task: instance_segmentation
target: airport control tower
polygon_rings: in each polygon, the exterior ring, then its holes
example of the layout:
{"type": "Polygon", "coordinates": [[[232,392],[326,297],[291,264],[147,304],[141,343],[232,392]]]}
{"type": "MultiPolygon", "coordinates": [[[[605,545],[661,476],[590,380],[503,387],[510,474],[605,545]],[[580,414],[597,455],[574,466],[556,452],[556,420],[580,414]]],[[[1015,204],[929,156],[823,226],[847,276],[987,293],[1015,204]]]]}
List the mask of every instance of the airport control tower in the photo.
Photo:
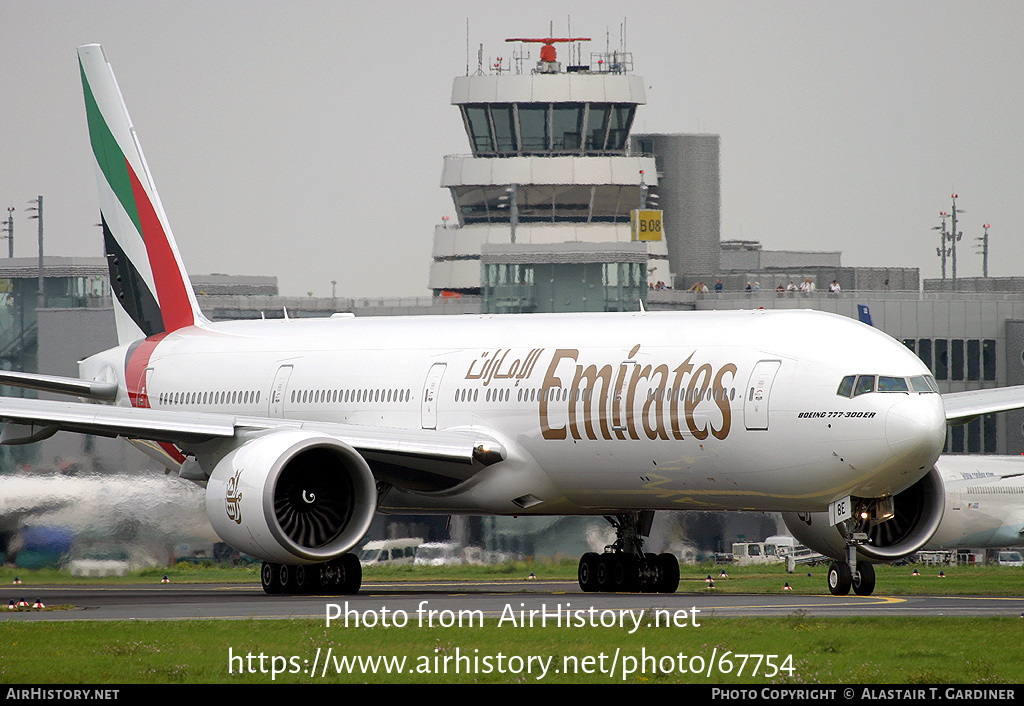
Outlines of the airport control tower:
{"type": "Polygon", "coordinates": [[[450,190],[456,209],[457,221],[436,226],[429,286],[436,293],[481,293],[482,269],[494,264],[495,282],[525,263],[539,261],[602,267],[605,283],[616,282],[646,288],[648,280],[669,279],[665,241],[632,242],[631,211],[645,206],[658,183],[654,156],[630,152],[628,139],[637,108],[645,103],[643,79],[632,74],[632,55],[624,51],[590,52],[588,62],[582,59],[587,37],[510,38],[512,59],[498,59],[485,69],[481,49],[476,72],[454,79],[451,102],[459,109],[472,153],[445,156],[441,186],[450,190]],[[532,62],[527,54],[539,44],[540,61],[532,62]],[[571,57],[564,65],[557,53],[571,57]]]}

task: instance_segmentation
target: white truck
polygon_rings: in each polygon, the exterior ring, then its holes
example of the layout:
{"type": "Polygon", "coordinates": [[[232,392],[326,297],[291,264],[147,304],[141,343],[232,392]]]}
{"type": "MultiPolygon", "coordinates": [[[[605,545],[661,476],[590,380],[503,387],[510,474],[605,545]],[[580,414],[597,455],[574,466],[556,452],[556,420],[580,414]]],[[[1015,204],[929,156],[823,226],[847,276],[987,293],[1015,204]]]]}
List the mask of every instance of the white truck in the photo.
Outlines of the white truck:
{"type": "Polygon", "coordinates": [[[421,538],[402,538],[400,539],[376,540],[368,542],[364,545],[360,555],[360,562],[363,567],[376,566],[392,566],[413,564],[417,548],[424,543],[421,538]]]}

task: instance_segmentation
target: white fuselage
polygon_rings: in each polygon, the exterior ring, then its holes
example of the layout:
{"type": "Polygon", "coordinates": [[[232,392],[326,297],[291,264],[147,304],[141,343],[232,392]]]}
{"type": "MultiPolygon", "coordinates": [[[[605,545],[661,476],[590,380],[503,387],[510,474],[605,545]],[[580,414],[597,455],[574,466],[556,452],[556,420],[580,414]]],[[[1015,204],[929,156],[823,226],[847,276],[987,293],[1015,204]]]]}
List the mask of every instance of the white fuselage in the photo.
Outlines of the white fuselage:
{"type": "Polygon", "coordinates": [[[946,502],[942,521],[932,538],[926,545],[925,549],[988,548],[1024,545],[1024,458],[1017,456],[943,456],[938,465],[945,488],[946,502]]]}
{"type": "Polygon", "coordinates": [[[182,329],[154,343],[116,349],[82,362],[83,378],[116,375],[125,391],[119,404],[396,429],[478,429],[503,443],[508,459],[443,492],[412,492],[395,487],[381,508],[405,511],[528,514],[604,513],[618,509],[738,509],[820,511],[842,496],[876,497],[898,492],[921,478],[937,459],[946,434],[941,396],[934,393],[874,393],[848,397],[836,395],[841,380],[848,375],[921,376],[929,372],[909,350],[883,333],[844,317],[808,311],[717,312],[310,319],[220,323],[182,329]]]}

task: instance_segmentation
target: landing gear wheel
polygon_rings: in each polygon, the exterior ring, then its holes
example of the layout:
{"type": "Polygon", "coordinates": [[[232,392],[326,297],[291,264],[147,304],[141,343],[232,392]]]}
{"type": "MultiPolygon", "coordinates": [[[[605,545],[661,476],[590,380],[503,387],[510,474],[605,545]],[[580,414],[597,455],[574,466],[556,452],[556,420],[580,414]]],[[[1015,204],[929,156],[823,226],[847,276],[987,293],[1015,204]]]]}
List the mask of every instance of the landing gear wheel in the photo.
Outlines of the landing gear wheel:
{"type": "Polygon", "coordinates": [[[281,593],[291,594],[295,592],[295,576],[294,571],[295,567],[286,564],[276,565],[277,583],[279,584],[281,593]]]}
{"type": "Polygon", "coordinates": [[[590,552],[584,554],[580,560],[578,570],[578,579],[581,590],[585,592],[594,592],[598,590],[596,575],[597,568],[597,564],[600,558],[598,554],[590,552]]]}
{"type": "Polygon", "coordinates": [[[311,594],[316,592],[321,588],[320,565],[314,565],[308,566],[302,565],[293,567],[294,584],[297,593],[304,594],[311,594]]]}
{"type": "Polygon", "coordinates": [[[857,561],[857,571],[852,578],[852,586],[856,595],[863,596],[868,596],[872,594],[875,587],[875,571],[871,563],[857,561]]]}
{"type": "Polygon", "coordinates": [[[658,555],[651,553],[645,553],[642,560],[644,569],[640,587],[641,593],[652,593],[659,592],[660,580],[660,572],[658,569],[658,555]]]}
{"type": "Polygon", "coordinates": [[[850,566],[845,562],[834,561],[830,566],[828,576],[828,581],[830,593],[837,596],[844,596],[849,593],[852,583],[852,576],[850,566]]]}
{"type": "Polygon", "coordinates": [[[274,595],[282,593],[282,588],[279,582],[278,577],[277,565],[267,562],[263,562],[261,568],[261,584],[263,589],[266,594],[274,595]]]}
{"type": "Polygon", "coordinates": [[[619,556],[616,565],[617,571],[621,566],[621,580],[616,585],[615,591],[630,592],[635,592],[639,590],[640,580],[639,567],[640,563],[637,556],[632,554],[624,554],[619,556]]]}
{"type": "Polygon", "coordinates": [[[359,592],[361,585],[361,565],[357,555],[351,553],[347,553],[340,558],[340,566],[342,570],[342,579],[339,586],[341,594],[355,594],[359,592]]]}
{"type": "Polygon", "coordinates": [[[597,589],[599,591],[605,592],[613,590],[612,583],[612,574],[614,559],[611,555],[606,554],[599,556],[597,563],[596,575],[597,589]]]}
{"type": "Polygon", "coordinates": [[[667,593],[675,593],[678,588],[680,577],[680,573],[678,561],[674,554],[667,553],[663,553],[658,556],[659,581],[658,592],[667,593]]]}

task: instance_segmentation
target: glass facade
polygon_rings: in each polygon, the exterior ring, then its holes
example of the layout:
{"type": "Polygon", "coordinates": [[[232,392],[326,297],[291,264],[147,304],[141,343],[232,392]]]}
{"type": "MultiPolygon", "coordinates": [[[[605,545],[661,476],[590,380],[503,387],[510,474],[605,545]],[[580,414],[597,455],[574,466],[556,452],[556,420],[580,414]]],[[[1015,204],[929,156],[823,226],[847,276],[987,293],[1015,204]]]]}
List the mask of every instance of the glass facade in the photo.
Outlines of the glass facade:
{"type": "Polygon", "coordinates": [[[640,301],[646,301],[647,284],[646,263],[613,262],[609,263],[542,263],[522,264],[490,263],[482,265],[482,313],[518,313],[600,311],[633,311],[638,309],[640,301]]]}
{"type": "MultiPolygon", "coordinates": [[[[933,372],[936,380],[957,382],[966,381],[996,382],[996,339],[904,339],[904,344],[915,353],[933,372]]],[[[998,453],[997,417],[993,414],[986,414],[971,420],[965,424],[949,427],[944,453],[998,453]]]]}
{"type": "MultiPolygon", "coordinates": [[[[565,222],[588,223],[630,223],[630,210],[638,207],[641,197],[639,185],[568,185],[532,184],[516,186],[518,223],[554,223],[565,222]]],[[[462,223],[509,223],[511,219],[510,197],[506,186],[458,186],[451,189],[462,223]]]]}
{"type": "Polygon", "coordinates": [[[481,103],[461,105],[461,107],[474,156],[573,155],[623,155],[636,108],[636,104],[596,103],[481,103]]]}
{"type": "Polygon", "coordinates": [[[933,371],[936,379],[942,381],[996,381],[996,339],[933,339],[923,338],[921,339],[905,339],[904,344],[918,355],[922,362],[933,371]]]}

